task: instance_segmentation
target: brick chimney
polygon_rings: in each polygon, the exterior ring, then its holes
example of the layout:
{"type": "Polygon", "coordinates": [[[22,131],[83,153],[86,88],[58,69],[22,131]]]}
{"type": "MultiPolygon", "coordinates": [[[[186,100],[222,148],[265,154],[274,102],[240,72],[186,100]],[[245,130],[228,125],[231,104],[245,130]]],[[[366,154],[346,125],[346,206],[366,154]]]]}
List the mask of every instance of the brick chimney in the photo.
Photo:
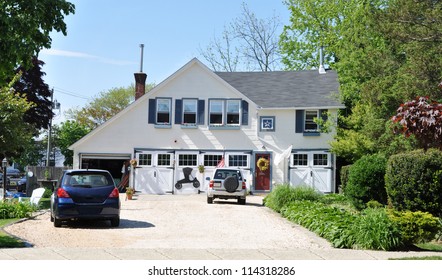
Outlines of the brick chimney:
{"type": "Polygon", "coordinates": [[[134,73],[135,79],[135,100],[136,100],[145,94],[145,84],[147,76],[147,74],[145,73],[140,72],[138,73],[134,73]]]}
{"type": "Polygon", "coordinates": [[[143,73],[143,56],[144,44],[140,44],[141,53],[140,66],[140,70],[138,73],[134,73],[135,79],[135,100],[136,100],[145,94],[145,86],[147,75],[148,74],[143,73]]]}

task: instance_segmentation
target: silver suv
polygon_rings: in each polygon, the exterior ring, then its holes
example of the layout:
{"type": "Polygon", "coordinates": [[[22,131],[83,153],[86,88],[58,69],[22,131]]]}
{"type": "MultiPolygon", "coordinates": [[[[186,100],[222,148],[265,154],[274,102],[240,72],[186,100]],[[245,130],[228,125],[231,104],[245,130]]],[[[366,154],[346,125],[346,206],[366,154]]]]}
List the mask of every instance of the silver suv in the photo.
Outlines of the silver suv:
{"type": "Polygon", "coordinates": [[[211,204],[215,198],[224,199],[237,199],[239,204],[246,205],[246,196],[247,194],[246,181],[243,176],[241,170],[237,169],[227,168],[218,168],[214,171],[213,178],[208,177],[205,179],[210,181],[209,186],[207,193],[207,203],[211,204]]]}

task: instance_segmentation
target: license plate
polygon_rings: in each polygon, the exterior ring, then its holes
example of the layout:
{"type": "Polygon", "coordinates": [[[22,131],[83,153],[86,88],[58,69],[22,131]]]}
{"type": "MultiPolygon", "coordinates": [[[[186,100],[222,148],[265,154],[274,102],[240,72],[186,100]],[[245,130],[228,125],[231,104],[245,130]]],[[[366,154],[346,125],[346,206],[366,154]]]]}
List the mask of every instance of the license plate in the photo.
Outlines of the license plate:
{"type": "Polygon", "coordinates": [[[13,186],[17,185],[17,183],[15,182],[10,182],[10,185],[13,186]]]}

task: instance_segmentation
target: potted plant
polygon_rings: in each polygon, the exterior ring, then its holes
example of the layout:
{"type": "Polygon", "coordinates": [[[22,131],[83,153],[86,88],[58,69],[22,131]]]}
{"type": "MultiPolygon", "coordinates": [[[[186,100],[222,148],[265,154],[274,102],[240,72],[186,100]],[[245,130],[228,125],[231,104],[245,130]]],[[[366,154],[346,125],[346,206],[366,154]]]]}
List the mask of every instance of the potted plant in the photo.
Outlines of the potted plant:
{"type": "Polygon", "coordinates": [[[127,187],[126,190],[126,198],[130,200],[132,200],[133,195],[134,193],[134,189],[131,187],[127,187]]]}
{"type": "Polygon", "coordinates": [[[198,166],[198,170],[200,173],[204,173],[205,169],[204,164],[203,166],[202,164],[198,166]]]}

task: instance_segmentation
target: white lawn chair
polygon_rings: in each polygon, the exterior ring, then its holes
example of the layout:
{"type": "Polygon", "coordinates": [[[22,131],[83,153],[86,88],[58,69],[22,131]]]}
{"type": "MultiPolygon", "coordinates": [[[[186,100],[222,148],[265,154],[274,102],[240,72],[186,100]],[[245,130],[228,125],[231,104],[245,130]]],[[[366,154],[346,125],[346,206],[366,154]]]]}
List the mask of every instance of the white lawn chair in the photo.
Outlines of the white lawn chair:
{"type": "Polygon", "coordinates": [[[45,191],[45,188],[41,188],[43,187],[35,189],[34,189],[30,198],[30,203],[35,205],[39,205],[38,204],[43,195],[45,191]]]}

